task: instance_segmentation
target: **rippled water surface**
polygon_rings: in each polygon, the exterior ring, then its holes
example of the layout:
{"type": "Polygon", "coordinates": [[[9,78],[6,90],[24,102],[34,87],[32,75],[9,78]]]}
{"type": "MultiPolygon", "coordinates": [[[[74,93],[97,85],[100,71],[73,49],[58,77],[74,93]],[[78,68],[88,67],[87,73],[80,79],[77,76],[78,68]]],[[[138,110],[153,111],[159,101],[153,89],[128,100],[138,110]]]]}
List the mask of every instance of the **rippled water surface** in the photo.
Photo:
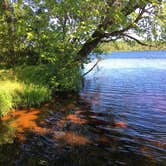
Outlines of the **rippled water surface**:
{"type": "MultiPolygon", "coordinates": [[[[166,165],[166,51],[152,52],[115,53],[111,55],[104,55],[104,59],[99,63],[97,68],[86,76],[83,88],[79,95],[63,95],[55,97],[50,104],[46,104],[40,109],[23,110],[18,112],[13,113],[10,117],[5,117],[0,125],[0,165],[42,165],[75,166],[107,166],[112,165],[141,166],[166,165]]],[[[93,63],[86,65],[86,70],[91,67],[93,63]]]]}

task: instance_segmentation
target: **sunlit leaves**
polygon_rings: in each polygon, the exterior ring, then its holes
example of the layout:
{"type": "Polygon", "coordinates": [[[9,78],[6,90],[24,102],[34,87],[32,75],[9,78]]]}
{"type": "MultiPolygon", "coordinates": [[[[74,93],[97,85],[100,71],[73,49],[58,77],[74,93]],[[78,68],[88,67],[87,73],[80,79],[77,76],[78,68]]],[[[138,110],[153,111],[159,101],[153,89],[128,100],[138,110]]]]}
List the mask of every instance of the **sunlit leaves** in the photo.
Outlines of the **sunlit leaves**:
{"type": "Polygon", "coordinates": [[[153,0],[125,0],[121,1],[117,0],[114,1],[100,0],[37,0],[25,1],[27,0],[21,0],[17,1],[8,1],[12,10],[1,10],[0,17],[0,47],[3,52],[7,51],[9,47],[9,39],[11,40],[8,29],[11,26],[13,36],[12,41],[14,51],[20,54],[26,50],[34,52],[39,56],[40,61],[48,61],[52,63],[58,60],[59,56],[65,55],[65,58],[74,59],[77,54],[84,44],[88,41],[94,40],[93,34],[97,31],[100,35],[105,33],[110,34],[114,32],[124,30],[122,29],[127,29],[125,32],[131,31],[142,37],[147,36],[152,39],[156,38],[157,39],[165,38],[165,26],[166,8],[165,1],[153,0]],[[138,19],[140,13],[144,7],[148,11],[138,19]],[[12,21],[7,21],[6,17],[10,18],[12,15],[12,21]],[[66,57],[69,53],[73,56],[66,57]]]}

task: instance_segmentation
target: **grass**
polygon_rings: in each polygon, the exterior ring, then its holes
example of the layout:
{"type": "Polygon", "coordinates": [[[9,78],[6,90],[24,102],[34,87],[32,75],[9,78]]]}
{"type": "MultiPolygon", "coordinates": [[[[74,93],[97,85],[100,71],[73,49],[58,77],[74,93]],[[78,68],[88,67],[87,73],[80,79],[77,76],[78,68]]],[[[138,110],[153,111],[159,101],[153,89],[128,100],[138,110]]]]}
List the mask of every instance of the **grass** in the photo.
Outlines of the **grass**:
{"type": "Polygon", "coordinates": [[[40,105],[42,102],[50,100],[51,97],[50,92],[47,87],[36,85],[30,84],[28,87],[27,84],[24,88],[23,93],[21,93],[22,100],[21,105],[23,104],[24,105],[27,107],[37,106],[41,106],[40,105]]]}
{"type": "Polygon", "coordinates": [[[23,65],[8,69],[0,65],[0,116],[3,116],[9,113],[13,109],[23,107],[29,107],[40,106],[43,102],[51,100],[51,94],[58,92],[71,92],[76,91],[80,88],[81,84],[80,68],[76,64],[76,66],[63,67],[53,64],[41,64],[39,65],[23,65]]]}
{"type": "MultiPolygon", "coordinates": [[[[40,104],[44,102],[49,100],[51,97],[51,93],[48,87],[40,82],[40,80],[39,79],[38,84],[36,80],[38,80],[37,79],[30,77],[29,82],[22,79],[19,79],[17,75],[18,75],[22,72],[20,70],[17,74],[16,70],[10,69],[1,69],[0,72],[0,116],[4,116],[6,115],[12,110],[16,108],[23,107],[27,107],[40,106],[40,104]],[[35,81],[32,80],[34,79],[35,81]]],[[[41,79],[44,79],[42,75],[40,75],[41,79]]],[[[31,72],[31,71],[32,70],[28,71],[31,72]]]]}
{"type": "Polygon", "coordinates": [[[13,80],[14,81],[7,80],[9,81],[3,80],[5,81],[0,81],[0,116],[3,116],[7,114],[10,110],[14,108],[16,103],[15,104],[14,99],[16,99],[17,98],[16,93],[20,91],[21,93],[23,88],[21,84],[13,80]]]}

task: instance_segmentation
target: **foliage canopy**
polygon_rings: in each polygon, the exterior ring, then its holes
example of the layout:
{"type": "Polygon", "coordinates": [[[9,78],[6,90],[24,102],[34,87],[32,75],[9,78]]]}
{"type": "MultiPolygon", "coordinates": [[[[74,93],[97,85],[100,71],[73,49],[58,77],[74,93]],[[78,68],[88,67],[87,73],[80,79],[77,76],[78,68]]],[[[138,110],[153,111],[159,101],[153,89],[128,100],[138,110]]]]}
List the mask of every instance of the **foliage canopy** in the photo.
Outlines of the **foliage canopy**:
{"type": "Polygon", "coordinates": [[[147,44],[142,42],[142,40],[146,42],[150,40],[164,42],[166,41],[166,0],[0,0],[0,61],[8,65],[14,65],[27,64],[31,65],[42,64],[53,64],[55,66],[55,76],[59,77],[59,83],[66,87],[65,83],[77,78],[81,65],[87,58],[90,53],[102,42],[114,41],[120,39],[133,40],[143,45],[147,44]],[[66,78],[70,76],[70,80],[66,78]]]}

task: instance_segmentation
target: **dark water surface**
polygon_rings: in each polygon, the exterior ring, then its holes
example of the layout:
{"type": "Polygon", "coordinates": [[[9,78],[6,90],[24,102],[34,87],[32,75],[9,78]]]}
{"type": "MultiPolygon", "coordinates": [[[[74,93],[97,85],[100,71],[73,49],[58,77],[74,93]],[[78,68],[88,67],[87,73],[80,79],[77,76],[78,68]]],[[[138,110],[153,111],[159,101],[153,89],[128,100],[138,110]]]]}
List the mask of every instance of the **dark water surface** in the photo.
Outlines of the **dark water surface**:
{"type": "MultiPolygon", "coordinates": [[[[111,58],[111,55],[103,56],[107,59],[101,61],[96,69],[86,77],[83,90],[80,93],[80,95],[73,95],[59,96],[52,100],[50,104],[45,104],[40,110],[36,109],[18,111],[14,113],[9,117],[4,118],[0,125],[0,165],[5,165],[34,166],[38,165],[63,166],[124,166],[150,166],[157,165],[166,166],[166,51],[153,52],[141,52],[119,53],[114,53],[111,58]]],[[[92,64],[87,64],[86,69],[88,70],[92,64]]]]}

